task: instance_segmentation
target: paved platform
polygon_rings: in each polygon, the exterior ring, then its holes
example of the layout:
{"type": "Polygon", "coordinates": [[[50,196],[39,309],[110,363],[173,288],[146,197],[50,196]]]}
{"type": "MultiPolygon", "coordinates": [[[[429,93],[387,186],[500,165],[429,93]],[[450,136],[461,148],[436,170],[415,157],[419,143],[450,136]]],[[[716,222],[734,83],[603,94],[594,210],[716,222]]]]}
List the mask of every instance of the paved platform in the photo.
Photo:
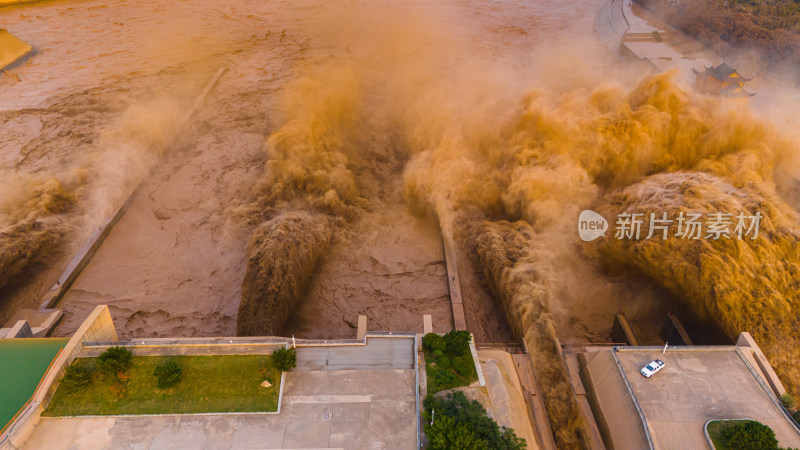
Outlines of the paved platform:
{"type": "Polygon", "coordinates": [[[287,374],[280,414],[236,414],[73,418],[42,418],[24,448],[35,449],[184,449],[307,449],[330,448],[375,450],[380,449],[412,449],[416,447],[416,383],[413,365],[413,339],[383,338],[370,338],[368,345],[359,347],[312,347],[298,348],[298,368],[287,374]],[[412,357],[410,368],[406,361],[412,357]],[[380,357],[371,358],[373,352],[380,357]]]}
{"type": "Polygon", "coordinates": [[[652,430],[656,449],[709,449],[703,431],[704,424],[709,420],[726,418],[731,419],[747,418],[759,421],[771,427],[775,432],[781,446],[800,447],[800,437],[737,353],[732,348],[728,350],[669,350],[664,354],[657,350],[625,350],[617,353],[624,372],[652,430]],[[654,359],[660,359],[667,364],[662,371],[650,378],[643,377],[639,372],[643,366],[654,359]]]}
{"type": "Polygon", "coordinates": [[[322,346],[316,347],[299,347],[296,371],[313,370],[382,369],[413,369],[415,357],[413,347],[413,338],[383,338],[369,337],[367,346],[327,347],[322,346]]]}

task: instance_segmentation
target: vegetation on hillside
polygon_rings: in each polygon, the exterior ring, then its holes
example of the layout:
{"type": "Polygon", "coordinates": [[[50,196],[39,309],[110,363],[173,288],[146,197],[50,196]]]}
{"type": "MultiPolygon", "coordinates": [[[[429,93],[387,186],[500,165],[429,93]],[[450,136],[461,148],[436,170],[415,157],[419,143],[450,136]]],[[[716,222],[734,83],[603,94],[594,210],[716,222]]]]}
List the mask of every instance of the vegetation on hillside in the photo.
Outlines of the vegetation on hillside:
{"type": "MultiPolygon", "coordinates": [[[[657,14],[671,26],[682,31],[698,40],[720,54],[727,56],[731,54],[731,50],[758,50],[758,55],[752,63],[784,74],[795,73],[800,69],[800,3],[794,0],[635,0],[638,3],[657,14]]],[[[793,75],[792,81],[796,83],[800,80],[797,75],[793,75]]]]}

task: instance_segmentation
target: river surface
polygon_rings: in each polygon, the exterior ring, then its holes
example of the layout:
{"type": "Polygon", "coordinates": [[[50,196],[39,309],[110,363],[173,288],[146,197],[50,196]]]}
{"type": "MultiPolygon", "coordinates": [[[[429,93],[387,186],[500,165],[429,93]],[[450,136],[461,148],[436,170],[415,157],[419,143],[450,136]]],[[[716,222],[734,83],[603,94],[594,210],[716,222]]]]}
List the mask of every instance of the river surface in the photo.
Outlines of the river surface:
{"type": "MultiPolygon", "coordinates": [[[[41,295],[55,280],[74,249],[85,239],[85,225],[99,222],[144,177],[143,185],[129,210],[59,306],[66,314],[55,334],[70,335],[95,305],[108,303],[121,337],[233,335],[246,262],[246,244],[253,226],[242,217],[254,195],[253,186],[264,173],[266,138],[281,125],[281,89],[313,63],[350,59],[380,31],[380,24],[413,21],[425,24],[425,31],[403,34],[394,44],[414,50],[437,47],[429,64],[442,66],[441,77],[448,77],[447,64],[468,61],[473,70],[497,73],[533,90],[542,87],[528,80],[545,79],[557,85],[561,77],[580,68],[582,55],[593,54],[617,60],[594,36],[594,20],[603,0],[518,0],[419,2],[188,0],[169,2],[146,0],[63,0],[0,8],[0,24],[35,47],[40,54],[0,77],[0,174],[0,184],[15,184],[19,175],[68,178],[73,172],[101,168],[107,176],[91,176],[81,186],[68,242],[23,282],[2,291],[1,319],[7,320],[20,308],[37,307],[41,295]],[[200,111],[178,132],[170,128],[219,67],[228,69],[200,111]],[[577,41],[582,48],[556,67],[540,67],[537,55],[557,53],[577,41]],[[147,152],[153,145],[165,146],[155,157],[147,152]]],[[[392,143],[392,153],[375,150],[375,171],[359,179],[371,202],[366,214],[344,228],[316,274],[303,304],[291,317],[285,331],[300,337],[350,337],[359,313],[368,315],[371,330],[422,330],[422,314],[433,314],[435,331],[445,331],[452,326],[439,230],[434,221],[412,215],[402,195],[402,173],[409,156],[392,143]]],[[[478,265],[463,260],[460,264],[469,327],[483,343],[512,341],[501,309],[486,287],[478,265]]],[[[553,310],[565,338],[607,341],[614,312],[627,303],[622,299],[607,305],[561,305],[553,310]]],[[[661,304],[644,308],[643,318],[659,316],[666,309],[661,304]]],[[[469,258],[464,245],[458,255],[469,258]]],[[[386,146],[385,136],[374,142],[386,146]]]]}

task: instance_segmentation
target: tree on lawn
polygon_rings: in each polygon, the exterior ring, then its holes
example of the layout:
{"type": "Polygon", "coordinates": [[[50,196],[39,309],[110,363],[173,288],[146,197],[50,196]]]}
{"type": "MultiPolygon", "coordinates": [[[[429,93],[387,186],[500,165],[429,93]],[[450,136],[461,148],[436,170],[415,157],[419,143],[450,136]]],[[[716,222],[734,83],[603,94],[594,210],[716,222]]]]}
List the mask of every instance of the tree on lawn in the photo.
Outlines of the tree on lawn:
{"type": "Polygon", "coordinates": [[[278,348],[272,354],[272,364],[274,368],[282,372],[288,371],[296,366],[296,352],[294,348],[278,348]]]}

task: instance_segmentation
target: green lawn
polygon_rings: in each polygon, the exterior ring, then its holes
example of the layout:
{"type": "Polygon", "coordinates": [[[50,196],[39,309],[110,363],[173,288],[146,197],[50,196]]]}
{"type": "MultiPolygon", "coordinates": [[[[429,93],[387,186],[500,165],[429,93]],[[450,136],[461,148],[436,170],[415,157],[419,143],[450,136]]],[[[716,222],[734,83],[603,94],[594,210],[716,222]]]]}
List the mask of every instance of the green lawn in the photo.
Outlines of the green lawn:
{"type": "MultiPolygon", "coordinates": [[[[208,356],[133,357],[131,368],[126,372],[124,392],[119,392],[119,383],[115,384],[95,371],[91,385],[69,394],[65,389],[58,389],[44,416],[135,414],[201,413],[206,412],[264,412],[277,410],[281,373],[271,367],[269,356],[257,355],[216,355],[208,356]],[[168,360],[175,361],[183,370],[182,380],[175,386],[162,390],[157,388],[153,371],[156,366],[168,360]],[[265,379],[272,383],[273,387],[265,388],[260,385],[265,379]]],[[[89,368],[94,368],[96,358],[80,358],[72,364],[83,364],[89,368]]]]}
{"type": "MultiPolygon", "coordinates": [[[[462,377],[451,367],[447,369],[441,369],[436,362],[435,356],[431,350],[426,348],[424,354],[426,366],[427,388],[428,394],[434,394],[437,392],[463,386],[467,386],[478,379],[474,366],[474,362],[469,351],[466,355],[472,363],[472,373],[467,377],[462,377]],[[442,382],[436,374],[445,373],[445,377],[449,379],[447,382],[442,382]]],[[[452,360],[456,355],[451,352],[444,352],[444,355],[452,360]]]]}
{"type": "Polygon", "coordinates": [[[725,450],[729,448],[725,439],[722,435],[723,431],[728,428],[737,424],[749,422],[749,420],[733,420],[727,421],[717,420],[709,423],[707,427],[708,434],[712,441],[716,450],[725,450]]]}

